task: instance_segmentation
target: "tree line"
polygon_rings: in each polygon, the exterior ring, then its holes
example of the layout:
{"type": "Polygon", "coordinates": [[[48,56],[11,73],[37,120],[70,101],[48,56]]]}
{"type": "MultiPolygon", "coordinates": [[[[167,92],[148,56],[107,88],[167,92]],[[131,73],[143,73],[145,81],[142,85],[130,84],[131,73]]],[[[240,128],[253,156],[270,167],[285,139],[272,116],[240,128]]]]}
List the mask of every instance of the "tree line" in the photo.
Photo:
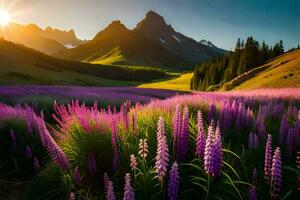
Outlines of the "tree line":
{"type": "Polygon", "coordinates": [[[226,82],[229,81],[245,72],[257,67],[263,64],[267,61],[284,53],[284,47],[282,39],[272,47],[263,42],[261,44],[252,37],[248,37],[245,42],[239,38],[236,44],[234,51],[226,55],[221,56],[202,63],[195,67],[193,74],[193,77],[191,81],[191,89],[196,90],[201,90],[203,91],[210,90],[221,85],[226,82]]]}

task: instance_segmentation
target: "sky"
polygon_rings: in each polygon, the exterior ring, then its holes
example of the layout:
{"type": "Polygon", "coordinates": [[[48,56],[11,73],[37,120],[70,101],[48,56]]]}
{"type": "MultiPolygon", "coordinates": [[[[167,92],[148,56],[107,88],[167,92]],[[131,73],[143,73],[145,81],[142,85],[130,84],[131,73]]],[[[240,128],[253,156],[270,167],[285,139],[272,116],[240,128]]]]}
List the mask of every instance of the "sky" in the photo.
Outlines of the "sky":
{"type": "Polygon", "coordinates": [[[163,16],[168,24],[171,24],[175,30],[198,41],[204,39],[209,40],[219,47],[232,50],[238,38],[246,39],[247,36],[252,36],[260,42],[264,40],[269,44],[273,44],[282,38],[287,49],[297,46],[300,42],[300,0],[48,0],[0,0],[2,7],[9,7],[13,19],[18,22],[23,24],[34,23],[44,28],[48,26],[65,30],[74,29],[78,37],[82,39],[91,39],[98,32],[104,28],[113,20],[120,20],[129,28],[134,28],[137,23],[143,19],[145,15],[149,10],[153,10],[163,16]]]}

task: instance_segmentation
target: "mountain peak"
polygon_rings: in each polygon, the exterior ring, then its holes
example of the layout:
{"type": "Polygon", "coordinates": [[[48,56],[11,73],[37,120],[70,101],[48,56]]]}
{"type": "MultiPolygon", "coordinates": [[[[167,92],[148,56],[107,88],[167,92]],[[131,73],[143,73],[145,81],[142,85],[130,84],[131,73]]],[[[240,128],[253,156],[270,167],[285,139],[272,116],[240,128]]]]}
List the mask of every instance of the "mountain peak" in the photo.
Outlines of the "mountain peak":
{"type": "Polygon", "coordinates": [[[168,26],[165,21],[163,17],[155,12],[151,10],[146,14],[146,15],[144,19],[142,21],[138,23],[135,29],[140,30],[151,28],[154,29],[162,29],[162,27],[166,27],[168,26]]]}
{"type": "Polygon", "coordinates": [[[97,34],[94,38],[95,39],[100,37],[105,34],[118,34],[123,33],[129,31],[125,25],[120,22],[122,21],[118,20],[114,20],[116,21],[113,21],[103,30],[97,34]]]}
{"type": "Polygon", "coordinates": [[[164,19],[161,15],[160,15],[154,11],[152,10],[148,11],[146,14],[146,18],[156,19],[154,18],[159,19],[165,20],[164,19]]]}

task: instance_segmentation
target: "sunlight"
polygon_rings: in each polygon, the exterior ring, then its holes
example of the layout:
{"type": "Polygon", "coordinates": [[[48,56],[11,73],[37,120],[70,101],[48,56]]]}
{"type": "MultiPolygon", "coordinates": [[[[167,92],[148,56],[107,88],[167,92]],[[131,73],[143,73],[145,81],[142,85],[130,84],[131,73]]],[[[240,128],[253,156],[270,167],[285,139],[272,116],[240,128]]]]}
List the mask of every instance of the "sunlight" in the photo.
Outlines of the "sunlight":
{"type": "Polygon", "coordinates": [[[0,9],[0,26],[5,26],[9,24],[11,20],[10,15],[6,10],[0,9]]]}

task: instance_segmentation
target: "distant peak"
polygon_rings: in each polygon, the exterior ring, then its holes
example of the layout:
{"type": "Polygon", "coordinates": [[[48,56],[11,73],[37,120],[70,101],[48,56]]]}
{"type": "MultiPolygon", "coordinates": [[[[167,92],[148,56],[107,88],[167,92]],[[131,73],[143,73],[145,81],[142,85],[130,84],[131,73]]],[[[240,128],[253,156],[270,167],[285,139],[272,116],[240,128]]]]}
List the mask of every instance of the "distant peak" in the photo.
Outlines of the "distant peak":
{"type": "Polygon", "coordinates": [[[146,17],[147,18],[159,18],[163,19],[163,17],[154,11],[152,10],[151,10],[147,12],[146,17]]]}
{"type": "Polygon", "coordinates": [[[124,32],[128,31],[127,27],[123,24],[122,24],[120,20],[117,20],[113,21],[103,30],[96,35],[94,39],[99,37],[104,34],[110,34],[124,32]]]}
{"type": "Polygon", "coordinates": [[[141,30],[151,28],[157,29],[159,27],[167,27],[167,25],[163,17],[157,13],[151,10],[146,14],[146,15],[144,19],[140,22],[137,25],[136,29],[141,30]]]}

